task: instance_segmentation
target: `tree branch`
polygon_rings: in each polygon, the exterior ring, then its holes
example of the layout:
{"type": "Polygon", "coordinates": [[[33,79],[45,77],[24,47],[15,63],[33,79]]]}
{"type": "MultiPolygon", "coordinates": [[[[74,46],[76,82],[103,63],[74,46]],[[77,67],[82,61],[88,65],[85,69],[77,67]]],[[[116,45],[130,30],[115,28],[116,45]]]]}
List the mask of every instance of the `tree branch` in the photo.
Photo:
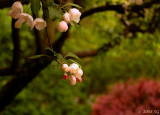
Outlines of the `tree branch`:
{"type": "MultiPolygon", "coordinates": [[[[16,0],[0,0],[0,9],[7,8],[7,7],[11,7],[12,5],[16,0]]],[[[28,4],[28,2],[26,1],[24,2],[22,3],[24,4],[28,4]]],[[[22,2],[24,0],[17,0],[22,2]]]]}
{"type": "Polygon", "coordinates": [[[3,8],[9,7],[13,4],[14,0],[0,0],[0,6],[1,10],[3,8]]]}
{"type": "Polygon", "coordinates": [[[12,39],[14,48],[13,51],[13,57],[12,61],[11,70],[14,72],[17,68],[19,66],[20,54],[20,42],[19,29],[15,28],[15,24],[16,20],[14,19],[12,19],[12,39]]]}
{"type": "Polygon", "coordinates": [[[106,4],[105,6],[97,7],[98,8],[93,8],[82,13],[81,19],[82,19],[95,13],[106,11],[116,11],[116,12],[124,14],[124,10],[122,6],[123,5],[112,5],[106,4]]]}
{"type": "Polygon", "coordinates": [[[2,88],[0,91],[0,111],[4,110],[4,109],[14,98],[28,83],[32,81],[32,79],[36,77],[40,72],[42,70],[51,62],[51,59],[46,57],[41,57],[43,58],[32,60],[31,60],[25,63],[21,68],[21,69],[16,72],[15,76],[13,76],[11,80],[4,86],[2,88]]]}
{"type": "Polygon", "coordinates": [[[13,56],[11,66],[7,68],[1,68],[0,71],[0,76],[6,76],[14,74],[14,73],[18,67],[20,58],[20,42],[19,29],[16,29],[14,26],[14,25],[16,21],[15,19],[12,19],[12,34],[13,48],[14,46],[13,52],[13,56]]]}

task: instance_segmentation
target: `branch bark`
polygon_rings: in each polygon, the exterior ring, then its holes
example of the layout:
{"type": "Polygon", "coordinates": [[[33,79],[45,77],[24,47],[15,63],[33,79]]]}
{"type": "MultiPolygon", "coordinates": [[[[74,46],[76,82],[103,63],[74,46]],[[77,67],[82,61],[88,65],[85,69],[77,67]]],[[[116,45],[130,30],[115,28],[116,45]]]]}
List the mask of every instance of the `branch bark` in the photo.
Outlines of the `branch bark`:
{"type": "Polygon", "coordinates": [[[14,72],[15,72],[19,65],[20,55],[20,42],[19,29],[16,29],[14,26],[14,25],[16,21],[15,19],[12,19],[12,34],[13,48],[14,46],[13,53],[12,62],[10,67],[6,68],[1,68],[0,71],[0,76],[6,76],[14,74],[14,72]]]}
{"type": "Polygon", "coordinates": [[[15,76],[13,76],[9,82],[3,87],[2,88],[0,91],[0,112],[4,110],[4,109],[14,98],[28,83],[32,81],[32,79],[36,77],[40,72],[42,70],[51,62],[50,58],[42,57],[44,58],[32,60],[25,63],[21,69],[16,72],[15,76]]]}
{"type": "Polygon", "coordinates": [[[19,29],[15,28],[15,24],[16,20],[14,19],[12,19],[12,39],[14,48],[13,51],[13,57],[12,62],[11,69],[13,72],[17,69],[19,65],[20,55],[20,42],[19,29]]]}

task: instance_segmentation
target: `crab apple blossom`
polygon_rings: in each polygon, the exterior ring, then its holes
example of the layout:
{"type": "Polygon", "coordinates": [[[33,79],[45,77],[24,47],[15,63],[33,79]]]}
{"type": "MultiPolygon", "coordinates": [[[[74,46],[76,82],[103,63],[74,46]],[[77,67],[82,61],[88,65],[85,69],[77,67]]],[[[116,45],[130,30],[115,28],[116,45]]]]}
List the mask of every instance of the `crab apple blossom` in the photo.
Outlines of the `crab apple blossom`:
{"type": "Polygon", "coordinates": [[[75,85],[77,83],[76,78],[76,77],[72,75],[69,77],[69,81],[71,85],[75,85]]]}
{"type": "Polygon", "coordinates": [[[82,77],[78,77],[80,78],[77,78],[77,82],[82,82],[82,77]]]}
{"type": "Polygon", "coordinates": [[[15,24],[15,28],[20,28],[23,22],[24,23],[26,20],[27,22],[27,23],[31,28],[32,30],[34,26],[34,22],[32,16],[26,13],[21,13],[18,20],[17,20],[15,24]]]}
{"type": "Polygon", "coordinates": [[[70,73],[73,73],[74,74],[78,71],[79,67],[77,64],[74,63],[70,65],[69,68],[70,73]]]}
{"type": "Polygon", "coordinates": [[[9,11],[8,15],[15,19],[18,19],[20,15],[23,11],[23,7],[21,3],[22,2],[14,2],[14,4],[12,6],[12,10],[9,11]]]}
{"type": "Polygon", "coordinates": [[[74,8],[73,8],[69,10],[70,18],[71,22],[70,20],[71,25],[73,25],[72,21],[76,21],[74,22],[79,23],[80,19],[81,13],[78,9],[74,8]]]}
{"type": "Polygon", "coordinates": [[[58,26],[58,30],[61,32],[66,32],[68,30],[68,26],[66,22],[65,21],[61,21],[58,26]]]}
{"type": "Polygon", "coordinates": [[[16,12],[12,10],[10,10],[8,14],[8,16],[10,16],[15,19],[18,19],[20,15],[20,12],[16,12]]]}
{"type": "Polygon", "coordinates": [[[14,11],[18,11],[22,13],[23,11],[23,7],[21,3],[22,2],[16,1],[18,2],[14,2],[12,6],[12,10],[14,11]]]}
{"type": "Polygon", "coordinates": [[[28,14],[26,13],[21,13],[18,20],[17,20],[15,24],[15,28],[20,28],[22,24],[23,23],[27,20],[28,16],[28,14]]]}
{"type": "Polygon", "coordinates": [[[66,72],[62,78],[63,79],[65,80],[68,79],[68,74],[67,76],[66,72]]]}
{"type": "Polygon", "coordinates": [[[45,21],[41,18],[36,18],[34,21],[35,28],[40,31],[40,30],[44,29],[47,25],[45,21]]]}
{"type": "Polygon", "coordinates": [[[69,68],[67,64],[63,64],[62,68],[64,72],[68,72],[69,70],[69,68]]]}
{"type": "Polygon", "coordinates": [[[74,75],[77,77],[75,78],[80,78],[83,74],[83,72],[81,68],[80,67],[74,75]]]}
{"type": "Polygon", "coordinates": [[[70,21],[70,14],[69,13],[65,13],[63,16],[64,21],[67,23],[71,22],[70,21]]]}
{"type": "Polygon", "coordinates": [[[20,28],[23,22],[22,20],[17,20],[15,23],[15,28],[20,28]]]}
{"type": "Polygon", "coordinates": [[[29,27],[32,27],[30,29],[32,30],[34,27],[34,21],[32,16],[28,14],[27,21],[27,25],[28,23],[29,27]]]}

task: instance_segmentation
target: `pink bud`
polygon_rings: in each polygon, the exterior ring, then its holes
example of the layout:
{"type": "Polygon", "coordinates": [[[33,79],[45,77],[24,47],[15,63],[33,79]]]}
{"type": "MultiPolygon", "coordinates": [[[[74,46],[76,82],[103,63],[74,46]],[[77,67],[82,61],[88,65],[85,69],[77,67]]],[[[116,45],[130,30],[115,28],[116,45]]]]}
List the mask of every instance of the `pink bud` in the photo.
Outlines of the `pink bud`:
{"type": "Polygon", "coordinates": [[[82,68],[81,70],[80,67],[74,75],[77,77],[75,78],[80,78],[83,74],[82,68]]]}
{"type": "Polygon", "coordinates": [[[76,83],[76,77],[72,75],[69,77],[69,81],[71,85],[75,85],[76,83]]]}
{"type": "Polygon", "coordinates": [[[68,79],[68,74],[67,76],[66,72],[62,78],[64,80],[68,79]]]}
{"type": "Polygon", "coordinates": [[[64,21],[67,23],[71,22],[70,21],[70,14],[69,13],[65,13],[63,16],[64,21]]]}
{"type": "Polygon", "coordinates": [[[78,82],[82,82],[82,77],[80,77],[78,78],[77,79],[78,82]]]}
{"type": "Polygon", "coordinates": [[[74,74],[78,71],[79,67],[77,64],[74,63],[70,65],[69,68],[70,73],[73,73],[74,74]]]}
{"type": "Polygon", "coordinates": [[[65,21],[61,21],[58,26],[58,30],[61,32],[66,32],[68,30],[68,26],[66,22],[65,21]]]}
{"type": "Polygon", "coordinates": [[[64,72],[68,72],[69,70],[69,68],[67,64],[63,64],[62,68],[64,72]]]}
{"type": "Polygon", "coordinates": [[[72,21],[75,21],[77,24],[80,20],[81,12],[77,9],[75,8],[73,8],[69,10],[70,17],[71,23],[72,24],[73,24],[72,21]]]}

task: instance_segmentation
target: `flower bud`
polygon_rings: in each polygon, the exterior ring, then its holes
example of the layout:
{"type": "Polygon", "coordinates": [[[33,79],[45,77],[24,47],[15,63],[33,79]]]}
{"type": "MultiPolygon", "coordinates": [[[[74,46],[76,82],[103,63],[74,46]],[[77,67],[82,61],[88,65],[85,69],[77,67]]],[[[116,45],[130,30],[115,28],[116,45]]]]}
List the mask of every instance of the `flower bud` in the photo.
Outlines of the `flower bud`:
{"type": "Polygon", "coordinates": [[[67,76],[66,72],[62,78],[64,80],[68,79],[68,74],[67,76]]]}
{"type": "Polygon", "coordinates": [[[40,30],[44,29],[47,25],[45,21],[41,18],[36,18],[34,21],[35,28],[40,31],[40,30]]]}
{"type": "Polygon", "coordinates": [[[83,73],[82,69],[79,68],[75,74],[74,74],[76,78],[80,78],[83,74],[83,73]]]}
{"type": "Polygon", "coordinates": [[[72,75],[69,77],[69,81],[71,85],[75,85],[77,82],[76,81],[76,77],[72,75]]]}
{"type": "MultiPolygon", "coordinates": [[[[70,18],[71,21],[75,21],[77,24],[80,20],[81,12],[77,9],[75,8],[73,8],[69,10],[70,18]]],[[[72,22],[71,23],[72,25],[72,22]]]]}
{"type": "Polygon", "coordinates": [[[64,21],[67,23],[71,22],[70,21],[70,14],[69,13],[65,13],[63,16],[64,21]]]}
{"type": "Polygon", "coordinates": [[[70,65],[69,68],[70,73],[73,73],[74,74],[78,71],[79,67],[77,64],[74,63],[70,65]]]}
{"type": "Polygon", "coordinates": [[[68,30],[68,26],[66,22],[65,21],[61,21],[58,26],[58,30],[61,32],[66,32],[68,30]]]}
{"type": "Polygon", "coordinates": [[[77,82],[82,82],[82,77],[78,77],[80,78],[77,78],[77,82]]]}
{"type": "Polygon", "coordinates": [[[64,72],[68,72],[69,70],[69,68],[67,64],[63,64],[62,68],[64,72]]]}

